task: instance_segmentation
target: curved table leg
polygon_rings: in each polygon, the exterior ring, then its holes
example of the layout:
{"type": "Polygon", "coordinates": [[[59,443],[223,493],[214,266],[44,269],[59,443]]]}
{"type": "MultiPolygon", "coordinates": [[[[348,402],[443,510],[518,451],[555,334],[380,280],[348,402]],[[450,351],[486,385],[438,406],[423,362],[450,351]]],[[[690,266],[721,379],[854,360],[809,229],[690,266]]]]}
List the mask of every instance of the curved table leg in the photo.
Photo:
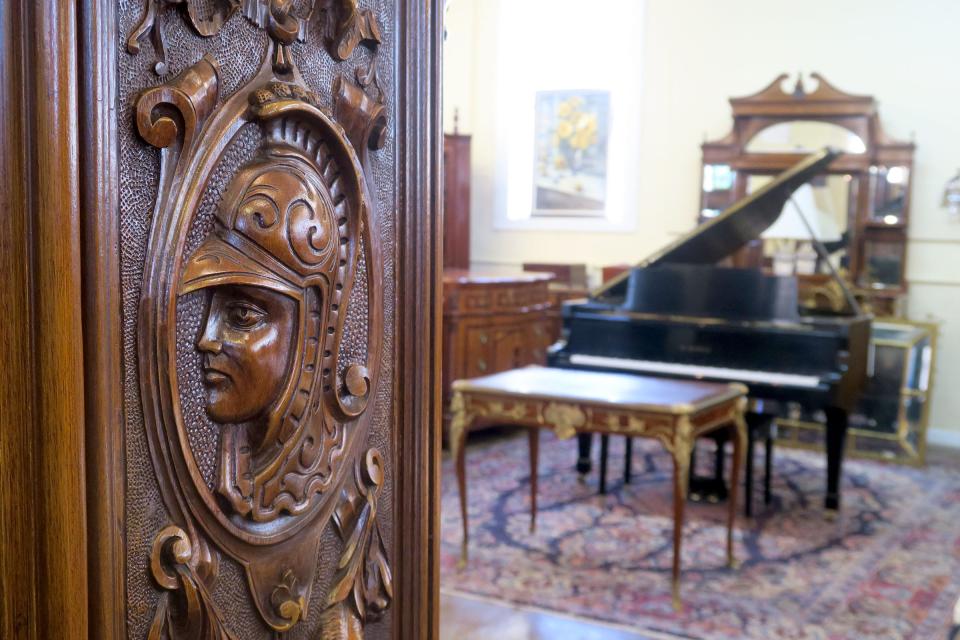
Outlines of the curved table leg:
{"type": "Polygon", "coordinates": [[[685,508],[689,484],[689,475],[690,455],[693,445],[692,429],[688,418],[684,416],[680,418],[674,437],[674,444],[671,452],[674,464],[673,479],[673,509],[674,513],[672,579],[671,584],[673,608],[678,612],[682,610],[682,605],[680,594],[681,548],[685,508]]]}
{"type": "Polygon", "coordinates": [[[469,425],[472,419],[466,410],[466,403],[461,393],[456,392],[451,403],[451,414],[450,437],[451,451],[454,458],[457,478],[463,529],[460,566],[465,566],[468,556],[468,522],[465,465],[465,441],[469,425]]]}
{"type": "MultiPolygon", "coordinates": [[[[740,474],[744,461],[744,453],[748,446],[748,439],[747,425],[744,417],[745,401],[738,402],[736,418],[731,426],[731,434],[733,441],[733,457],[730,482],[730,488],[728,510],[727,537],[727,558],[728,566],[735,567],[736,563],[734,552],[734,541],[733,530],[735,522],[737,497],[739,488],[740,474]]],[[[747,465],[751,464],[753,460],[747,459],[747,465]]]]}

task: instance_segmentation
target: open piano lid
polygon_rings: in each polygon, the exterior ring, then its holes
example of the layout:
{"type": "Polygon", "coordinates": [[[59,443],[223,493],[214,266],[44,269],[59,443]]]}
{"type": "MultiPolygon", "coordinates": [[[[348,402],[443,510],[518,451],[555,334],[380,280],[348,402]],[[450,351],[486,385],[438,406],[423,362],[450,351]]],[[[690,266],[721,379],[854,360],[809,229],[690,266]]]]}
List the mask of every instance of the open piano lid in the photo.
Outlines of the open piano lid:
{"type": "MultiPolygon", "coordinates": [[[[827,147],[821,151],[810,155],[753,193],[736,202],[719,215],[640,262],[637,267],[644,268],[671,263],[694,264],[713,264],[727,257],[757,237],[776,221],[793,192],[827,167],[840,154],[837,150],[827,147]]],[[[592,298],[624,295],[630,270],[605,283],[592,293],[592,298]]]]}

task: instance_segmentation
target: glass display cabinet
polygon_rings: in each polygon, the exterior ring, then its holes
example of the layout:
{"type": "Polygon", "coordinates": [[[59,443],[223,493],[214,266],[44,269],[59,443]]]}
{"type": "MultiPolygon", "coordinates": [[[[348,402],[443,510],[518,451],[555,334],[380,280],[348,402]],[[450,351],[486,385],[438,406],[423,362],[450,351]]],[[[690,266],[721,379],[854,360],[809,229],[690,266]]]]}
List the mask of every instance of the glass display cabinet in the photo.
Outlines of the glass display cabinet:
{"type": "MultiPolygon", "coordinates": [[[[900,302],[906,292],[905,267],[914,148],[913,143],[893,140],[882,130],[874,97],[848,94],[833,87],[816,72],[810,76],[817,86],[808,92],[800,76],[791,90],[783,88],[788,77],[785,73],[755,95],[730,99],[734,125],[727,137],[703,143],[702,185],[698,223],[714,217],[771,177],[795,164],[805,155],[829,145],[843,151],[826,173],[813,181],[809,218],[819,221],[833,265],[843,274],[866,308],[877,315],[900,315],[900,302]]],[[[743,249],[733,260],[734,266],[772,268],[777,238],[766,237],[743,249]]],[[[800,290],[821,288],[823,280],[817,276],[828,272],[827,265],[800,272],[800,290]]],[[[809,301],[820,300],[830,291],[807,292],[809,301]]]]}
{"type": "MultiPolygon", "coordinates": [[[[937,325],[893,319],[880,319],[873,322],[869,352],[869,376],[867,386],[856,411],[851,415],[847,444],[847,455],[888,460],[921,466],[925,462],[927,421],[934,374],[937,325]]],[[[823,437],[823,415],[801,413],[796,407],[786,409],[784,417],[778,420],[778,443],[806,447],[821,447],[823,437]]]]}

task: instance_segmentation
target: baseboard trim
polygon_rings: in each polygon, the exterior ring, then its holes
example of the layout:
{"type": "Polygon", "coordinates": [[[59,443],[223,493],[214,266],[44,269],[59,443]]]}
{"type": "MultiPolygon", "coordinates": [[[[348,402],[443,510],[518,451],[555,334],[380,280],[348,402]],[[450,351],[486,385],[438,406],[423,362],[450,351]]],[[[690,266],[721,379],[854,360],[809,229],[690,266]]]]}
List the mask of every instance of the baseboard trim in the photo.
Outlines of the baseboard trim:
{"type": "Polygon", "coordinates": [[[927,440],[928,444],[938,446],[957,449],[960,449],[960,430],[937,429],[933,428],[927,430],[927,440]]]}

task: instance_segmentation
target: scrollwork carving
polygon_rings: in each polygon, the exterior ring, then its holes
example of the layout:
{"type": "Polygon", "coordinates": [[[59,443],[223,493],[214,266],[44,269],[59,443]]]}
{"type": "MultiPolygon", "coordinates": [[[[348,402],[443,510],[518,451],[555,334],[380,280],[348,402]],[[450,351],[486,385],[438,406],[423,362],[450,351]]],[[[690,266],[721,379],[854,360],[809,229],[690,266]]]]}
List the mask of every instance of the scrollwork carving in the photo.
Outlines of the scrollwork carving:
{"type": "Polygon", "coordinates": [[[218,89],[218,65],[212,57],[205,56],[201,61],[188,69],[170,83],[146,90],[137,98],[136,121],[137,131],[145,141],[159,148],[167,148],[179,141],[185,149],[191,147],[199,130],[215,105],[218,89]],[[171,117],[171,109],[175,112],[180,122],[171,117]]]}
{"type": "Polygon", "coordinates": [[[322,4],[320,9],[326,38],[331,56],[340,61],[348,59],[358,45],[363,44],[373,50],[383,41],[380,27],[371,9],[359,9],[357,0],[321,0],[322,4]]]}
{"type": "MultiPolygon", "coordinates": [[[[384,147],[386,136],[386,109],[382,101],[371,99],[362,88],[344,77],[336,77],[333,83],[334,107],[334,115],[344,127],[354,146],[364,154],[369,150],[377,150],[384,147]]],[[[375,81],[369,78],[368,83],[375,81]]]]}
{"type": "Polygon", "coordinates": [[[297,584],[297,579],[293,571],[288,570],[283,573],[280,582],[271,594],[271,601],[278,616],[288,622],[275,628],[279,631],[285,631],[290,629],[304,617],[306,608],[306,601],[297,584]]]}
{"type": "Polygon", "coordinates": [[[209,582],[216,578],[217,570],[216,558],[205,545],[192,543],[185,531],[173,524],[162,529],[154,539],[150,560],[151,573],[157,584],[165,590],[157,609],[147,640],[237,640],[226,628],[221,615],[209,593],[209,582]]]}

